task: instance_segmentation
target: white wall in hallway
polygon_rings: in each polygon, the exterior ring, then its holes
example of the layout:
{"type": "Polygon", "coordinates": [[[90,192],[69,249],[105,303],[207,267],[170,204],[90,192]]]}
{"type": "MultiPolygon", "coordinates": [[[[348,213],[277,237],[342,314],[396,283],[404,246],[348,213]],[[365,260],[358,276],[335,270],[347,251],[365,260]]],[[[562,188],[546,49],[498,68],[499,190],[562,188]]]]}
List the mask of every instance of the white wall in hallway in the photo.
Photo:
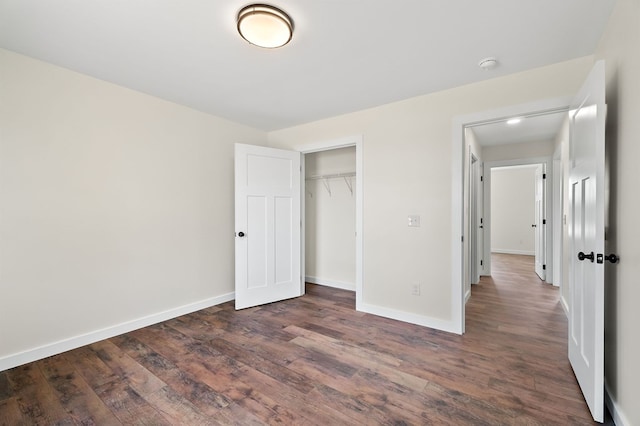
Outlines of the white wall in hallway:
{"type": "Polygon", "coordinates": [[[535,174],[536,166],[529,165],[525,166],[501,167],[491,169],[491,252],[531,255],[535,255],[535,232],[531,225],[535,223],[535,174]]]}

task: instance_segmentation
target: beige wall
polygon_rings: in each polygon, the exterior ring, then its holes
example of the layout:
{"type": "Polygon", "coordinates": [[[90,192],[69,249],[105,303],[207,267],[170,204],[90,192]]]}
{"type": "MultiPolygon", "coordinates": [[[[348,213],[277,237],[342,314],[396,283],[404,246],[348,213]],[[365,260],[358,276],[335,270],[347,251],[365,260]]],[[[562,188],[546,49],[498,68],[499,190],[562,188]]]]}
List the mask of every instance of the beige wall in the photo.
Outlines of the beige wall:
{"type": "MultiPolygon", "coordinates": [[[[307,281],[356,290],[356,241],[355,237],[356,227],[356,177],[347,178],[352,185],[350,190],[344,178],[328,178],[330,195],[322,180],[308,180],[304,183],[306,187],[305,210],[305,273],[307,281]]],[[[356,154],[355,147],[350,147],[305,154],[305,171],[306,177],[354,172],[356,168],[356,154]]]]}
{"type": "Polygon", "coordinates": [[[575,94],[593,64],[592,56],[415,98],[275,132],[269,133],[269,145],[277,147],[297,147],[319,141],[330,140],[357,134],[363,134],[364,238],[364,253],[363,302],[369,306],[383,307],[394,313],[400,312],[424,323],[441,324],[452,320],[451,236],[452,228],[451,205],[452,121],[455,116],[538,100],[575,94]],[[407,228],[408,214],[421,214],[421,228],[407,228]],[[411,284],[414,280],[420,282],[422,289],[420,297],[411,294],[411,284]]]}
{"type": "Polygon", "coordinates": [[[638,304],[640,300],[640,223],[637,218],[640,207],[640,198],[638,188],[638,160],[640,156],[640,0],[619,0],[607,26],[605,34],[596,53],[597,58],[606,59],[608,117],[607,121],[607,141],[610,166],[610,202],[607,250],[619,254],[621,258],[619,265],[607,268],[605,323],[605,372],[606,382],[613,400],[629,426],[640,424],[640,406],[638,402],[640,394],[640,349],[638,304]]]}
{"type": "Polygon", "coordinates": [[[0,363],[8,356],[194,303],[207,302],[234,292],[233,251],[233,142],[265,144],[265,133],[0,49],[0,343],[0,363]]]}
{"type": "Polygon", "coordinates": [[[535,233],[531,225],[535,223],[535,177],[536,165],[529,165],[525,166],[501,167],[491,168],[491,252],[531,255],[535,255],[535,233]]]}
{"type": "Polygon", "coordinates": [[[535,142],[508,144],[496,146],[489,146],[483,147],[483,157],[486,162],[502,161],[533,158],[551,157],[554,152],[554,143],[551,141],[537,141],[535,142]]]}

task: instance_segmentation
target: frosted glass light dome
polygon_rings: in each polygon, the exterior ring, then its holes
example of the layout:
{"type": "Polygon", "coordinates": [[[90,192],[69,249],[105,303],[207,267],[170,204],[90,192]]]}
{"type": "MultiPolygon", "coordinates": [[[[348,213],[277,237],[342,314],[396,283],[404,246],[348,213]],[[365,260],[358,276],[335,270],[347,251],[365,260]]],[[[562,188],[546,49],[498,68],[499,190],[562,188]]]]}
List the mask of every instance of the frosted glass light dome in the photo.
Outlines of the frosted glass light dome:
{"type": "Polygon", "coordinates": [[[245,40],[254,45],[265,48],[276,48],[284,46],[291,40],[293,31],[293,24],[291,18],[283,11],[272,6],[261,4],[255,4],[244,7],[238,14],[237,23],[238,32],[245,40]]]}

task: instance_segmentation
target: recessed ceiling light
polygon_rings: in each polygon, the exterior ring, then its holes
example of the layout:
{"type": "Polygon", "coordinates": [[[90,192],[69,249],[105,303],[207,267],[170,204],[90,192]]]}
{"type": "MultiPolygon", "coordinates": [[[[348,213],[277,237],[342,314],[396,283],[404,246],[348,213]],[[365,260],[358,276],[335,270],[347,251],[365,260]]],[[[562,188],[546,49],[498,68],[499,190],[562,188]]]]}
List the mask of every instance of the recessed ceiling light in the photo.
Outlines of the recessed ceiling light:
{"type": "Polygon", "coordinates": [[[486,71],[493,69],[498,65],[498,60],[494,57],[489,57],[482,59],[478,64],[478,66],[482,69],[486,71]]]}
{"type": "Polygon", "coordinates": [[[523,120],[520,118],[514,118],[507,120],[507,124],[510,125],[514,125],[519,123],[523,120]]]}
{"type": "Polygon", "coordinates": [[[237,18],[237,28],[239,33],[245,40],[254,45],[265,48],[276,48],[284,46],[291,40],[293,32],[293,23],[290,17],[283,11],[275,7],[264,4],[252,4],[241,9],[237,18]]]}

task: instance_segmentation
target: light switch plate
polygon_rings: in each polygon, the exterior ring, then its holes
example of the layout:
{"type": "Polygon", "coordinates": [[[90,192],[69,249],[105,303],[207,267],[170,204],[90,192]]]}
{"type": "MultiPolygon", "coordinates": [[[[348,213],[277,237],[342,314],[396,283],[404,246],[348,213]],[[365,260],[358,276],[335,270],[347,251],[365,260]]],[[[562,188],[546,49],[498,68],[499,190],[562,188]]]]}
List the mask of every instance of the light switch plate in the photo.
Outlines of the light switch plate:
{"type": "Polygon", "coordinates": [[[409,215],[408,218],[408,226],[411,227],[420,227],[420,216],[418,215],[409,215]]]}

